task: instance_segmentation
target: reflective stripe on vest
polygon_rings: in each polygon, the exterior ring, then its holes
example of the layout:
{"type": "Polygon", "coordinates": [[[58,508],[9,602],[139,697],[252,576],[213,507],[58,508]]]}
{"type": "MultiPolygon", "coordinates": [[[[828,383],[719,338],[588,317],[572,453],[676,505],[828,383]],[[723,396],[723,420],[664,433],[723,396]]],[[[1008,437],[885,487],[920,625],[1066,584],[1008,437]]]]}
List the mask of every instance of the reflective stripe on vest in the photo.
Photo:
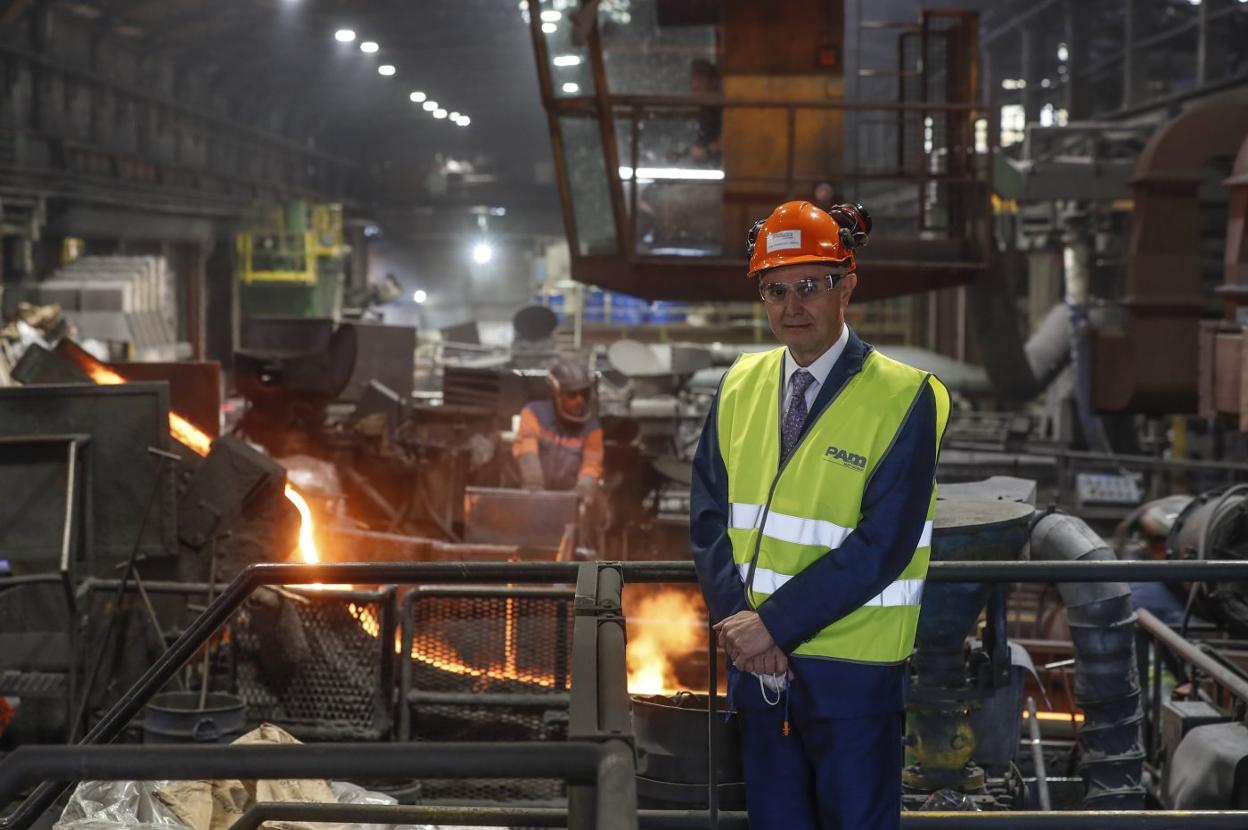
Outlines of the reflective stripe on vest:
{"type": "MultiPolygon", "coordinates": [[[[742,356],[724,378],[718,405],[719,448],[728,473],[729,533],[736,567],[747,587],[747,600],[755,607],[831,550],[840,548],[861,520],[862,497],[878,465],[886,455],[926,385],[936,398],[936,440],[938,449],[949,412],[949,395],[937,379],[873,351],[806,430],[787,462],[779,463],[779,417],[784,349],[769,352],[742,356]]],[[[905,659],[913,647],[930,550],[936,495],[933,481],[926,522],[910,561],[894,581],[858,608],[816,633],[794,650],[796,654],[877,663],[895,663],[905,659]]]]}
{"type": "MultiPolygon", "coordinates": [[[[781,541],[804,545],[816,545],[830,549],[837,549],[852,530],[829,521],[791,516],[768,510],[765,527],[761,530],[764,536],[781,541]]],[[[732,503],[730,513],[730,527],[741,530],[755,530],[764,511],[764,505],[732,503]]],[[[926,521],[917,548],[929,547],[933,525],[933,521],[926,521]]]]}
{"type": "MultiPolygon", "coordinates": [[[[864,602],[863,606],[881,607],[920,606],[925,579],[899,579],[890,584],[880,593],[864,602]]],[[[795,577],[781,574],[765,568],[756,568],[754,575],[754,586],[758,592],[770,594],[774,592],[795,577]]],[[[737,566],[743,581],[748,579],[749,564],[741,564],[737,566]]]]}

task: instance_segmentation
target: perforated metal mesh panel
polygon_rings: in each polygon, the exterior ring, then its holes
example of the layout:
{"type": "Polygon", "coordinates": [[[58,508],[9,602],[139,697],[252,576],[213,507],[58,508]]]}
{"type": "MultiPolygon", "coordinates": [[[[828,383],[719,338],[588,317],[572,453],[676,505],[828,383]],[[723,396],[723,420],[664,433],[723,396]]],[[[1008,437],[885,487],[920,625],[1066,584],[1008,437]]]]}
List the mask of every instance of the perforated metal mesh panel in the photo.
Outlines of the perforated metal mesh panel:
{"type": "MultiPolygon", "coordinates": [[[[499,741],[563,740],[566,736],[572,609],[571,597],[501,595],[497,589],[483,589],[482,595],[440,595],[435,592],[412,595],[404,607],[411,617],[411,646],[402,684],[410,719],[410,737],[414,740],[455,741],[499,741]]],[[[564,797],[563,782],[534,779],[422,781],[422,799],[453,801],[552,801],[564,797]]]]}
{"type": "Polygon", "coordinates": [[[238,691],[246,703],[249,722],[273,722],[302,739],[320,738],[374,740],[382,738],[390,729],[387,701],[392,687],[383,660],[383,647],[376,634],[383,619],[393,619],[385,610],[386,603],[392,602],[393,592],[344,594],[330,591],[302,593],[307,602],[282,600],[280,606],[249,604],[238,616],[232,630],[238,691]]]}

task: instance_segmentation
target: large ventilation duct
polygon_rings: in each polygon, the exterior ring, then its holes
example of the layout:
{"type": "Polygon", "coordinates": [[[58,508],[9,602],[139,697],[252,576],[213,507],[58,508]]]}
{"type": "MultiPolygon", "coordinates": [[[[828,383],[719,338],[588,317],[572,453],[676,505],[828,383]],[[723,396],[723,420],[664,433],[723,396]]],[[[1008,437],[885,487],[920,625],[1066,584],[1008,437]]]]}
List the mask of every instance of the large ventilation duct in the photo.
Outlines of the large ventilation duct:
{"type": "MultiPolygon", "coordinates": [[[[1061,583],[1058,587],[1066,610],[1076,662],[1076,698],[1086,717],[1079,734],[1080,771],[1085,783],[1084,806],[1089,809],[1143,809],[1144,791],[1141,781],[1144,756],[1141,735],[1140,685],[1135,650],[1135,618],[1129,585],[1121,582],[1091,582],[1083,583],[1061,583]]],[[[1096,561],[1117,559],[1107,544],[1079,518],[1053,512],[1037,521],[1031,536],[1031,559],[1045,561],[1096,561]]]]}

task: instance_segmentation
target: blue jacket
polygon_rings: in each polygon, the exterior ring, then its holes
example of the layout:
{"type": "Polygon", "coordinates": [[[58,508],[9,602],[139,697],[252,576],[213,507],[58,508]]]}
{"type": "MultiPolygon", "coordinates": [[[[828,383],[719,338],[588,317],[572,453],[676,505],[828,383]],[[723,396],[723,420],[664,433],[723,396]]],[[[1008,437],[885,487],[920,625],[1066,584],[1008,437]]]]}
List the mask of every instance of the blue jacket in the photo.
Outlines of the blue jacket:
{"type": "MultiPolygon", "coordinates": [[[[787,653],[823,628],[859,607],[863,598],[873,596],[898,577],[912,556],[926,520],[937,458],[935,398],[926,385],[888,454],[881,461],[863,496],[861,521],[839,548],[832,550],[772,594],[757,609],[774,641],[787,653]]],[[[728,482],[717,433],[718,395],[708,416],[693,462],[690,527],[692,555],[712,619],[716,622],[749,607],[728,539],[728,482]]],[[[904,704],[905,665],[881,666],[790,655],[794,692],[812,701],[816,717],[844,717],[898,710],[904,704]]],[[[851,329],[846,347],[819,391],[803,432],[810,427],[845,383],[860,370],[871,349],[851,329]]],[[[735,706],[745,709],[766,706],[754,678],[729,668],[735,706]]]]}

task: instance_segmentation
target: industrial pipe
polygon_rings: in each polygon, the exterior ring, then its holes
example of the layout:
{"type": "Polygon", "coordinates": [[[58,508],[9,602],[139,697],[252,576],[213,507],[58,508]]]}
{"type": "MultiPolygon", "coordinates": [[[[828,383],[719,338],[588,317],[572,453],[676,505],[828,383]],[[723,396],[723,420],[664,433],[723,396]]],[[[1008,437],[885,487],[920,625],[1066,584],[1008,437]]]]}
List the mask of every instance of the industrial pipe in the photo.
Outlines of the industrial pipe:
{"type": "MultiPolygon", "coordinates": [[[[995,583],[1029,582],[1036,583],[1084,582],[1236,580],[1248,582],[1248,561],[1221,560],[1217,561],[1029,561],[984,560],[966,561],[931,562],[925,581],[964,583],[986,582],[995,583]]],[[[692,562],[623,562],[612,564],[621,569],[627,582],[694,582],[696,578],[692,562]]]]}
{"type": "Polygon", "coordinates": [[[1029,718],[1029,728],[1030,744],[1036,781],[1036,788],[1041,810],[1045,812],[1051,811],[1051,801],[1039,724],[1036,701],[1033,696],[1028,696],[1026,701],[1029,718]]]}
{"type": "Polygon", "coordinates": [[[1248,702],[1248,681],[1241,675],[1207,654],[1198,647],[1175,632],[1146,609],[1138,609],[1136,613],[1137,617],[1137,624],[1162,645],[1185,662],[1195,667],[1240,701],[1248,702]]]}
{"type": "MultiPolygon", "coordinates": [[[[1134,626],[1136,618],[1132,608],[1130,587],[1123,582],[1063,582],[1057,585],[1067,612],[1076,661],[1076,698],[1086,717],[1078,739],[1081,752],[1080,770],[1085,783],[1084,805],[1089,808],[1142,808],[1145,794],[1141,781],[1144,756],[1141,731],[1140,685],[1135,650],[1134,626]]],[[[1066,562],[1085,566],[1117,558],[1107,544],[1079,518],[1060,513],[1050,513],[1035,523],[1031,538],[1032,559],[1066,562]]]]}

